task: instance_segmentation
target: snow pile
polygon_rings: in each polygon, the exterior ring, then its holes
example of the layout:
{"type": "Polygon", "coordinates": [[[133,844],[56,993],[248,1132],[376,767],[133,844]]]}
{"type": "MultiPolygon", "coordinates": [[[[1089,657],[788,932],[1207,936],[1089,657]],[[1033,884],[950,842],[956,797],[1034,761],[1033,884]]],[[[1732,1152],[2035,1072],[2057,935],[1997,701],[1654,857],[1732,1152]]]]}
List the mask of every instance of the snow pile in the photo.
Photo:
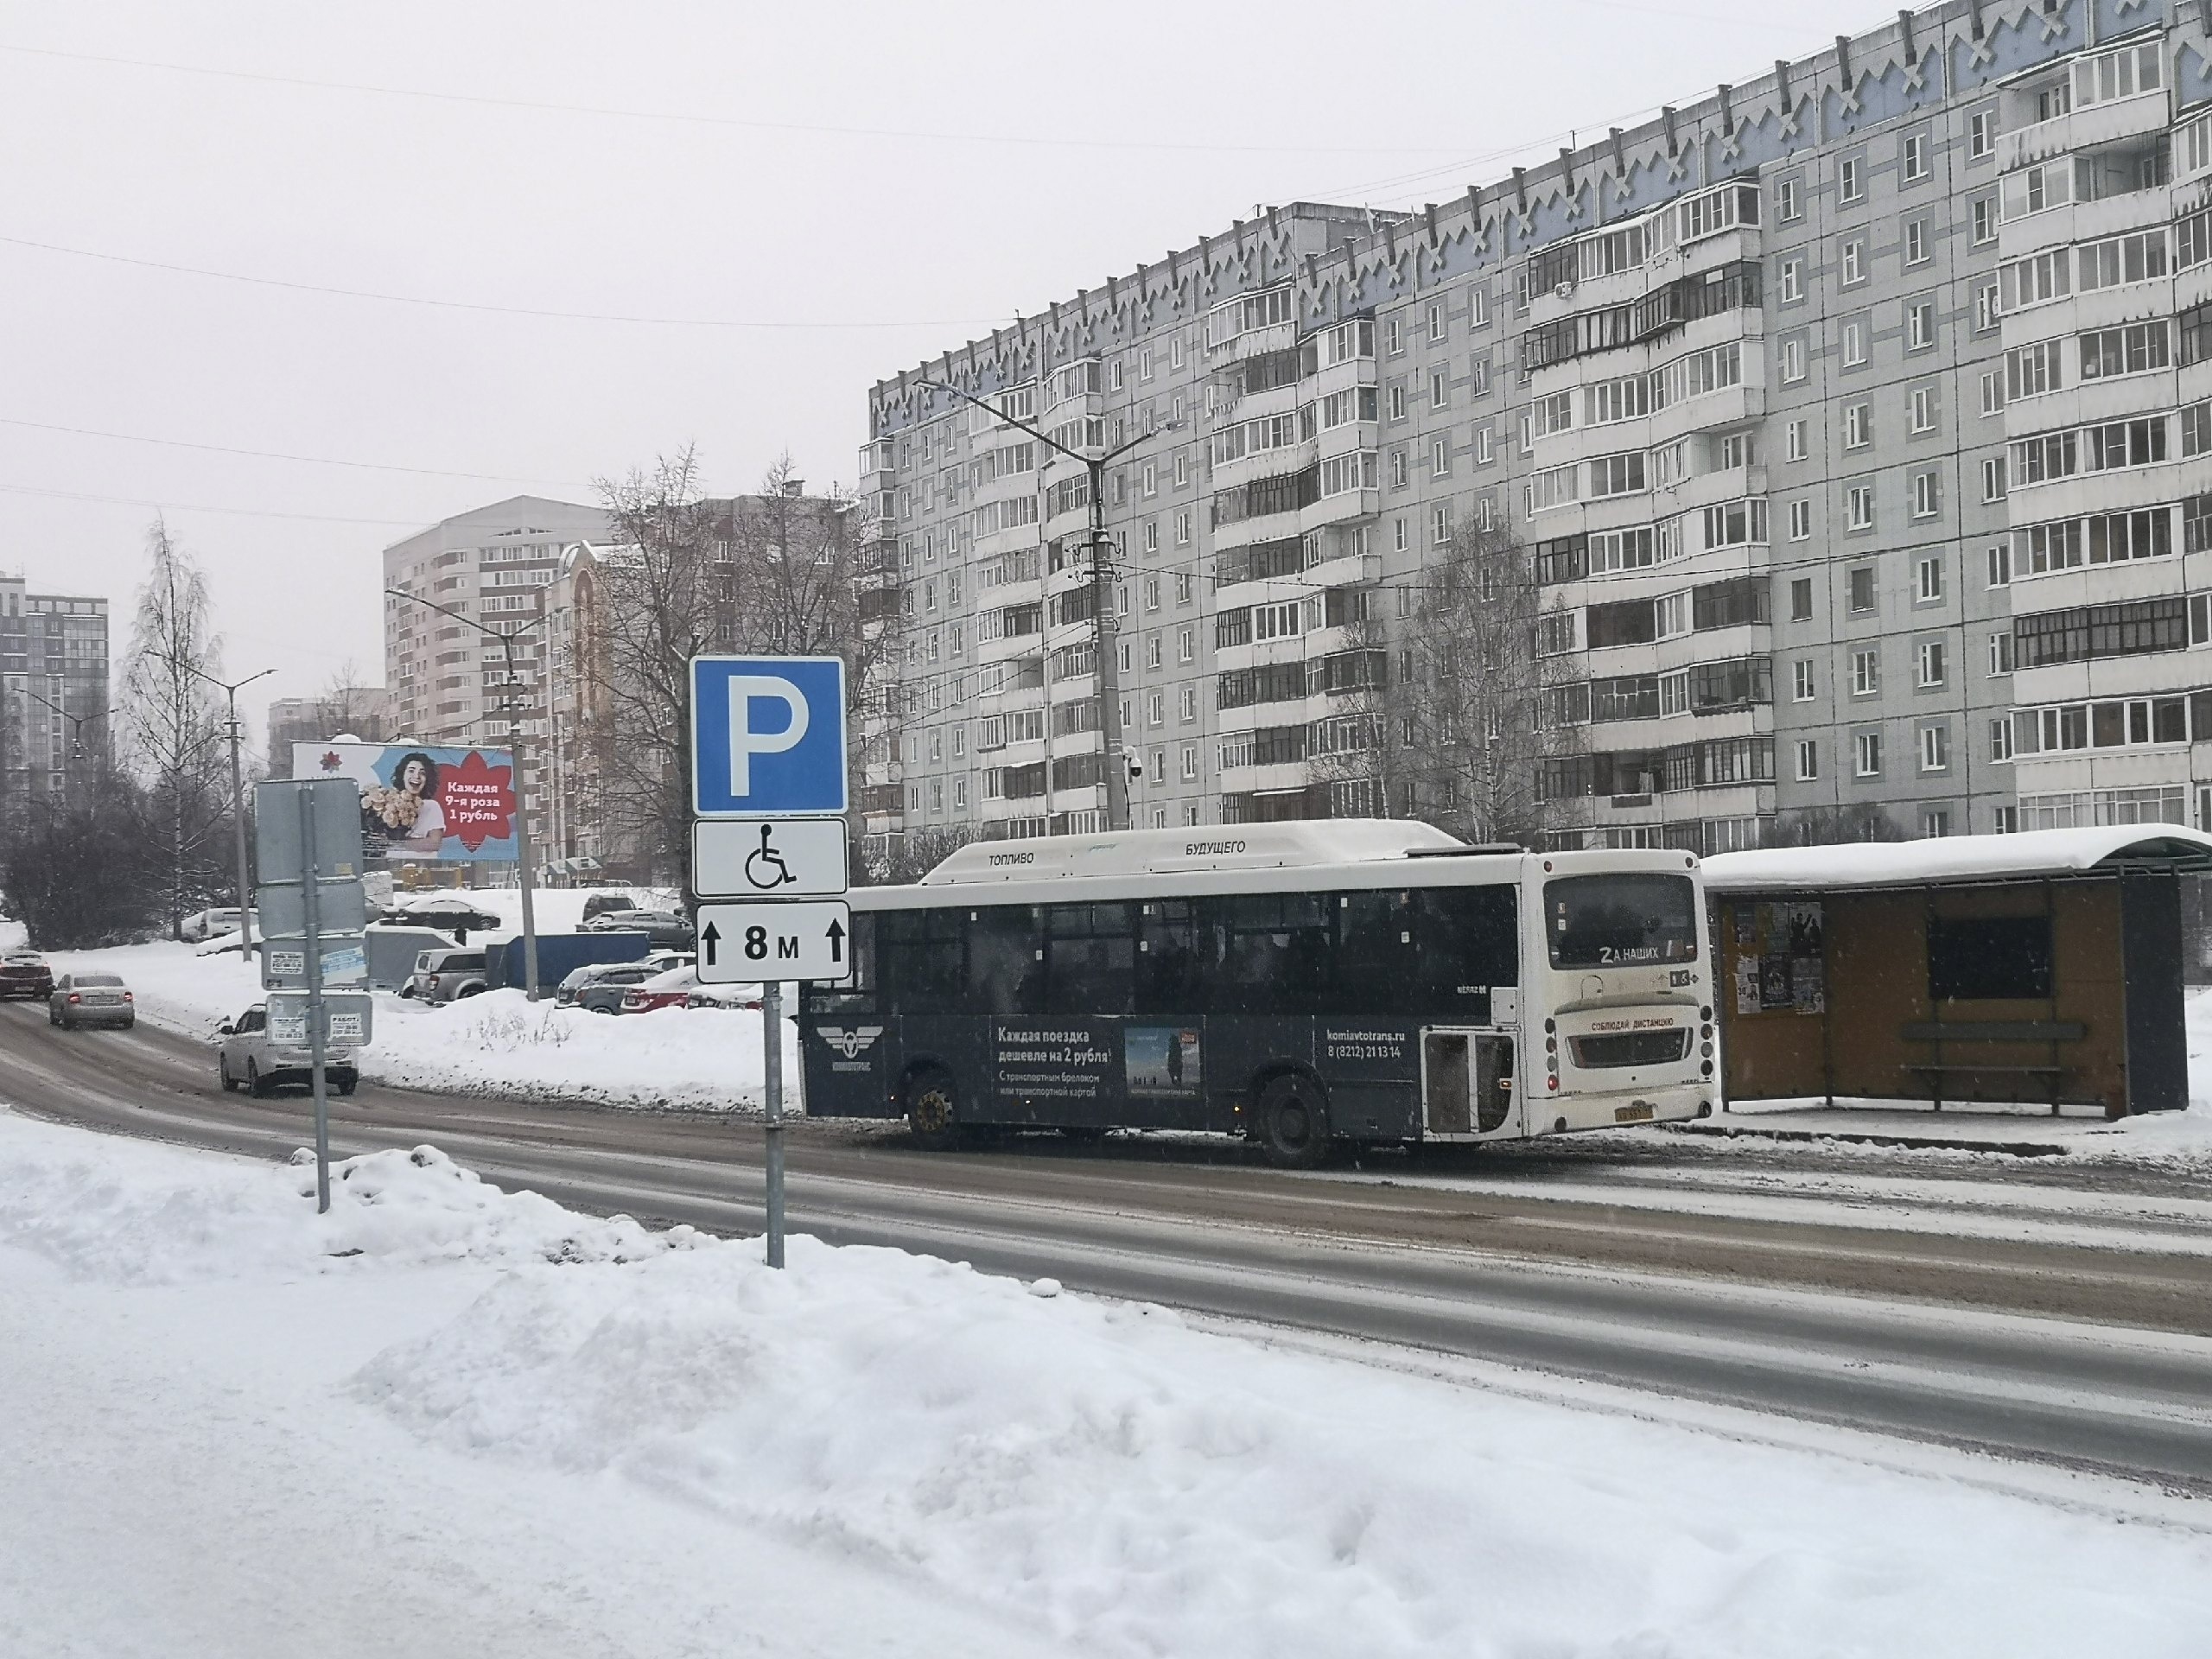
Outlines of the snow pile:
{"type": "Polygon", "coordinates": [[[332,1209],[318,1215],[312,1152],[297,1152],[290,1166],[181,1156],[172,1151],[41,1124],[0,1112],[0,1244],[28,1249],[51,1260],[73,1278],[112,1284],[193,1284],[253,1274],[355,1271],[354,1262],[407,1265],[461,1261],[505,1267],[523,1262],[626,1262],[696,1245],[704,1236],[686,1227],[656,1235],[626,1216],[604,1220],[577,1215],[531,1192],[506,1193],[429,1146],[365,1154],[332,1164],[332,1209]]]}
{"type": "Polygon", "coordinates": [[[13,918],[0,916],[0,951],[16,950],[28,948],[29,935],[26,924],[13,918]]]}
{"type": "MultiPolygon", "coordinates": [[[[359,1071],[365,1080],[398,1086],[482,1096],[591,1101],[607,1104],[701,1109],[759,1109],[764,1073],[761,1025],[757,1013],[720,1009],[667,1009],[647,1014],[612,1016],[530,1001],[521,991],[509,988],[438,1006],[377,993],[373,1042],[358,1053],[359,1071]]],[[[200,957],[191,945],[166,943],[54,956],[57,970],[99,969],[120,974],[134,990],[141,1018],[186,1035],[212,1039],[217,1027],[263,999],[257,965],[234,956],[200,957]]],[[[786,1018],[785,1077],[798,1077],[796,1025],[786,1018]]]]}

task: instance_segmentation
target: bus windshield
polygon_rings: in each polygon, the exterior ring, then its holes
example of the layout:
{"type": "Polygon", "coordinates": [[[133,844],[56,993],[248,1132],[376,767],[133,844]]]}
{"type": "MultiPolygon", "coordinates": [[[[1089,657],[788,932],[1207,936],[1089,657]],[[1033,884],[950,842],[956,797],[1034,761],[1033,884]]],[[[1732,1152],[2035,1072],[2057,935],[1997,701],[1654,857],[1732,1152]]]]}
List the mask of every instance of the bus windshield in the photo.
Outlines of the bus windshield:
{"type": "Polygon", "coordinates": [[[1694,960],[1698,953],[1696,908],[1692,881],[1686,875],[1623,873],[1559,878],[1546,883],[1544,901],[1550,963],[1554,968],[1572,969],[1681,963],[1694,960]]]}

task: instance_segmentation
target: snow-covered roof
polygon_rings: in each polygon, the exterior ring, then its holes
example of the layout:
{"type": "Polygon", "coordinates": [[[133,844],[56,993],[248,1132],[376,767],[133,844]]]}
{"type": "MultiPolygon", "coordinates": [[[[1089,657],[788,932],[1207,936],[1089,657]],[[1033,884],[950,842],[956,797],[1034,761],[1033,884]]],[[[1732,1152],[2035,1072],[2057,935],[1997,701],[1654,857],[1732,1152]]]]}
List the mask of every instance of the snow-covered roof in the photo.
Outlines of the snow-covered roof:
{"type": "Polygon", "coordinates": [[[955,851],[922,878],[921,885],[964,884],[1350,863],[1401,858],[1418,850],[1460,848],[1462,842],[1433,826],[1404,820],[1340,819],[1169,830],[1136,830],[1088,836],[976,842],[955,851]]]}
{"type": "Polygon", "coordinates": [[[2171,824],[2147,823],[1931,838],[1904,842],[1860,842],[1809,848],[1768,849],[1717,855],[1702,861],[1708,892],[1865,888],[2070,875],[2137,865],[2191,869],[2212,868],[2212,836],[2171,824]]]}

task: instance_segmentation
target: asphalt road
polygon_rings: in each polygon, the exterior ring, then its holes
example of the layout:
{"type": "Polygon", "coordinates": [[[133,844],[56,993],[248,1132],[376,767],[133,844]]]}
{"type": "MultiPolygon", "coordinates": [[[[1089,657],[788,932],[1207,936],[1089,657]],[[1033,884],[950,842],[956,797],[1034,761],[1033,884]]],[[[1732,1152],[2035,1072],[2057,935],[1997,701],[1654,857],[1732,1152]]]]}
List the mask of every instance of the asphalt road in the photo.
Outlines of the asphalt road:
{"type": "MultiPolygon", "coordinates": [[[[1646,1189],[1666,1185],[1674,1136],[1595,1147],[1571,1138],[1483,1156],[1388,1160],[1331,1179],[1258,1168],[1228,1144],[1120,1138],[1092,1148],[1031,1136],[988,1152],[931,1156],[883,1127],[800,1123],[790,1133],[790,1224],[834,1242],[894,1245],[968,1260],[982,1270],[1058,1279],[1072,1287],[1224,1316],[1411,1346],[2025,1459],[2098,1468],[2212,1493],[2212,1251],[2154,1246],[2120,1228],[2087,1237],[1980,1236],[1837,1224],[1834,1205],[1734,1216],[1590,1198],[1592,1174],[1629,1160],[1646,1189]],[[1503,1170],[1516,1177],[1510,1192],[1459,1186],[1503,1170]]],[[[431,1141],[502,1185],[526,1185],[577,1208],[735,1232],[760,1226],[760,1126],[741,1119],[363,1090],[332,1105],[334,1154],[431,1141]]],[[[204,1147],[280,1158],[312,1138],[303,1096],[257,1100],[220,1093],[207,1047],[157,1029],[66,1033],[48,1027],[41,1007],[0,1007],[0,1102],[42,1116],[204,1147]]]]}

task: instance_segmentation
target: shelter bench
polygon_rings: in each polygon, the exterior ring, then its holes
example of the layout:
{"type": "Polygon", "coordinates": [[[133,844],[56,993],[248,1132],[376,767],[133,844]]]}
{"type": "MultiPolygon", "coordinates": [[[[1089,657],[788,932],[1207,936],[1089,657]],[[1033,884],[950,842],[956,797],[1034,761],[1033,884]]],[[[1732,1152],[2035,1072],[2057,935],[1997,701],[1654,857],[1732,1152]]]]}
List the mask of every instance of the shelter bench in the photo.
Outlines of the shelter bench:
{"type": "Polygon", "coordinates": [[[2060,1111],[2060,1083],[2069,1070],[2058,1058],[2059,1045],[2080,1040],[2087,1035],[2087,1026],[2079,1021],[2015,1020],[1912,1022],[1901,1027],[1901,1036],[1909,1043],[1935,1045],[1941,1058],[1947,1045],[2049,1043],[2052,1058],[2048,1064],[1991,1063],[1951,1058],[1909,1064],[1907,1069],[1927,1078],[1934,1109],[1942,1110],[1948,1079],[2005,1077],[2034,1080],[2043,1085],[2036,1091],[2037,1099],[2047,1099],[2054,1116],[2060,1111]]]}

